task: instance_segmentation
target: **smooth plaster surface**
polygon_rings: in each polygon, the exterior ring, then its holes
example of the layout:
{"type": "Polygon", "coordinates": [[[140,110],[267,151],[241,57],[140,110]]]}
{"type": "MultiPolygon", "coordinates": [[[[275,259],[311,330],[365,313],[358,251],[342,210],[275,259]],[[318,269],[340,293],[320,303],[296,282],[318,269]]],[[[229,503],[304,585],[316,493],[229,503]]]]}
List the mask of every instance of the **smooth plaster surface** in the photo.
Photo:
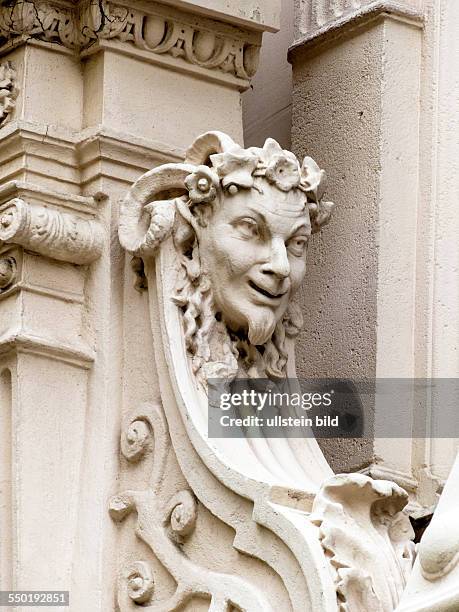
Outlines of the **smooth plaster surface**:
{"type": "Polygon", "coordinates": [[[293,40],[293,0],[283,0],[282,4],[279,33],[264,33],[258,70],[251,82],[251,86],[242,96],[242,105],[244,129],[244,140],[245,146],[262,146],[268,137],[275,138],[285,149],[290,149],[291,143],[292,83],[291,65],[287,62],[287,51],[293,40]]]}

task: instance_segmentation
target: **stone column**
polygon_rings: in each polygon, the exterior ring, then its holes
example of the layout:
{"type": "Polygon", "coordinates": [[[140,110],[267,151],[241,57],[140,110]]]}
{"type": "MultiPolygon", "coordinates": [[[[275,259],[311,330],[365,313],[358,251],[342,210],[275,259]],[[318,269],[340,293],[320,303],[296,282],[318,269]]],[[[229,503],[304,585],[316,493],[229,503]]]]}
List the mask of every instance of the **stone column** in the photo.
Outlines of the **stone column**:
{"type": "Polygon", "coordinates": [[[70,590],[70,610],[113,610],[119,565],[115,551],[119,532],[108,516],[106,499],[118,489],[120,424],[125,415],[159,392],[151,344],[147,341],[148,309],[142,270],[123,255],[117,239],[118,200],[139,175],[158,164],[182,159],[185,147],[202,131],[220,128],[242,141],[240,97],[256,70],[262,31],[277,29],[279,3],[203,1],[140,2],[46,2],[39,0],[14,2],[0,8],[1,101],[0,146],[0,366],[1,435],[0,494],[0,588],[70,590]]]}

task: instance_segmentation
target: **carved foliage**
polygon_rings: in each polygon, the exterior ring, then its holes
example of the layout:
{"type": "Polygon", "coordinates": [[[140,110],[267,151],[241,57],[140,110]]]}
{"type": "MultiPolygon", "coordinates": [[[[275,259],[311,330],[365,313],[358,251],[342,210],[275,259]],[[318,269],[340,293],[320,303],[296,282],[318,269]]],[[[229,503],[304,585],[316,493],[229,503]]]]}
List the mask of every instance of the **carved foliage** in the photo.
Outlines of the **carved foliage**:
{"type": "Polygon", "coordinates": [[[392,612],[397,606],[412,568],[414,554],[413,533],[408,516],[401,512],[409,500],[406,492],[395,484],[388,481],[377,481],[360,474],[336,475],[324,485],[315,500],[310,520],[320,528],[320,538],[335,582],[339,612],[365,612],[372,610],[379,612],[392,612]]]}
{"type": "Polygon", "coordinates": [[[0,126],[2,126],[14,109],[17,96],[18,95],[17,78],[16,72],[11,62],[8,61],[0,64],[0,126]]]}

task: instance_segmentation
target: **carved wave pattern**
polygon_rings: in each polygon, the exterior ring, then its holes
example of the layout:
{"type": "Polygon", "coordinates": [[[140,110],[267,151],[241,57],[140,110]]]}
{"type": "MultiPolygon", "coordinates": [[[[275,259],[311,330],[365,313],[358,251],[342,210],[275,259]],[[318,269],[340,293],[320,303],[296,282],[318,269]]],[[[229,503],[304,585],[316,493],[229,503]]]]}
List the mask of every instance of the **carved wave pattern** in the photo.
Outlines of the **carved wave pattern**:
{"type": "Polygon", "coordinates": [[[29,37],[47,42],[53,42],[79,52],[88,48],[98,40],[116,40],[159,55],[168,55],[174,58],[180,58],[189,63],[207,69],[217,69],[246,81],[256,73],[260,46],[245,42],[242,30],[241,36],[237,37],[202,26],[197,27],[173,18],[147,14],[106,2],[90,2],[77,9],[63,9],[44,2],[34,2],[24,0],[0,7],[0,43],[4,44],[15,38],[29,37]]]}

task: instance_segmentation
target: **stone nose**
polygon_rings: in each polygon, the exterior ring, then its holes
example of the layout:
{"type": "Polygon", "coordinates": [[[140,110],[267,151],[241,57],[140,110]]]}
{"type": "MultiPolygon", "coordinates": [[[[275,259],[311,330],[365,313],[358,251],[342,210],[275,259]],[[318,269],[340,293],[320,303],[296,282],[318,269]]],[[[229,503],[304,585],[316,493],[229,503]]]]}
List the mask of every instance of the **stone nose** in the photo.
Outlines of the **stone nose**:
{"type": "Polygon", "coordinates": [[[286,247],[283,240],[279,238],[273,238],[271,243],[269,260],[262,266],[262,273],[269,275],[273,275],[280,279],[286,279],[290,274],[290,265],[286,247]]]}

